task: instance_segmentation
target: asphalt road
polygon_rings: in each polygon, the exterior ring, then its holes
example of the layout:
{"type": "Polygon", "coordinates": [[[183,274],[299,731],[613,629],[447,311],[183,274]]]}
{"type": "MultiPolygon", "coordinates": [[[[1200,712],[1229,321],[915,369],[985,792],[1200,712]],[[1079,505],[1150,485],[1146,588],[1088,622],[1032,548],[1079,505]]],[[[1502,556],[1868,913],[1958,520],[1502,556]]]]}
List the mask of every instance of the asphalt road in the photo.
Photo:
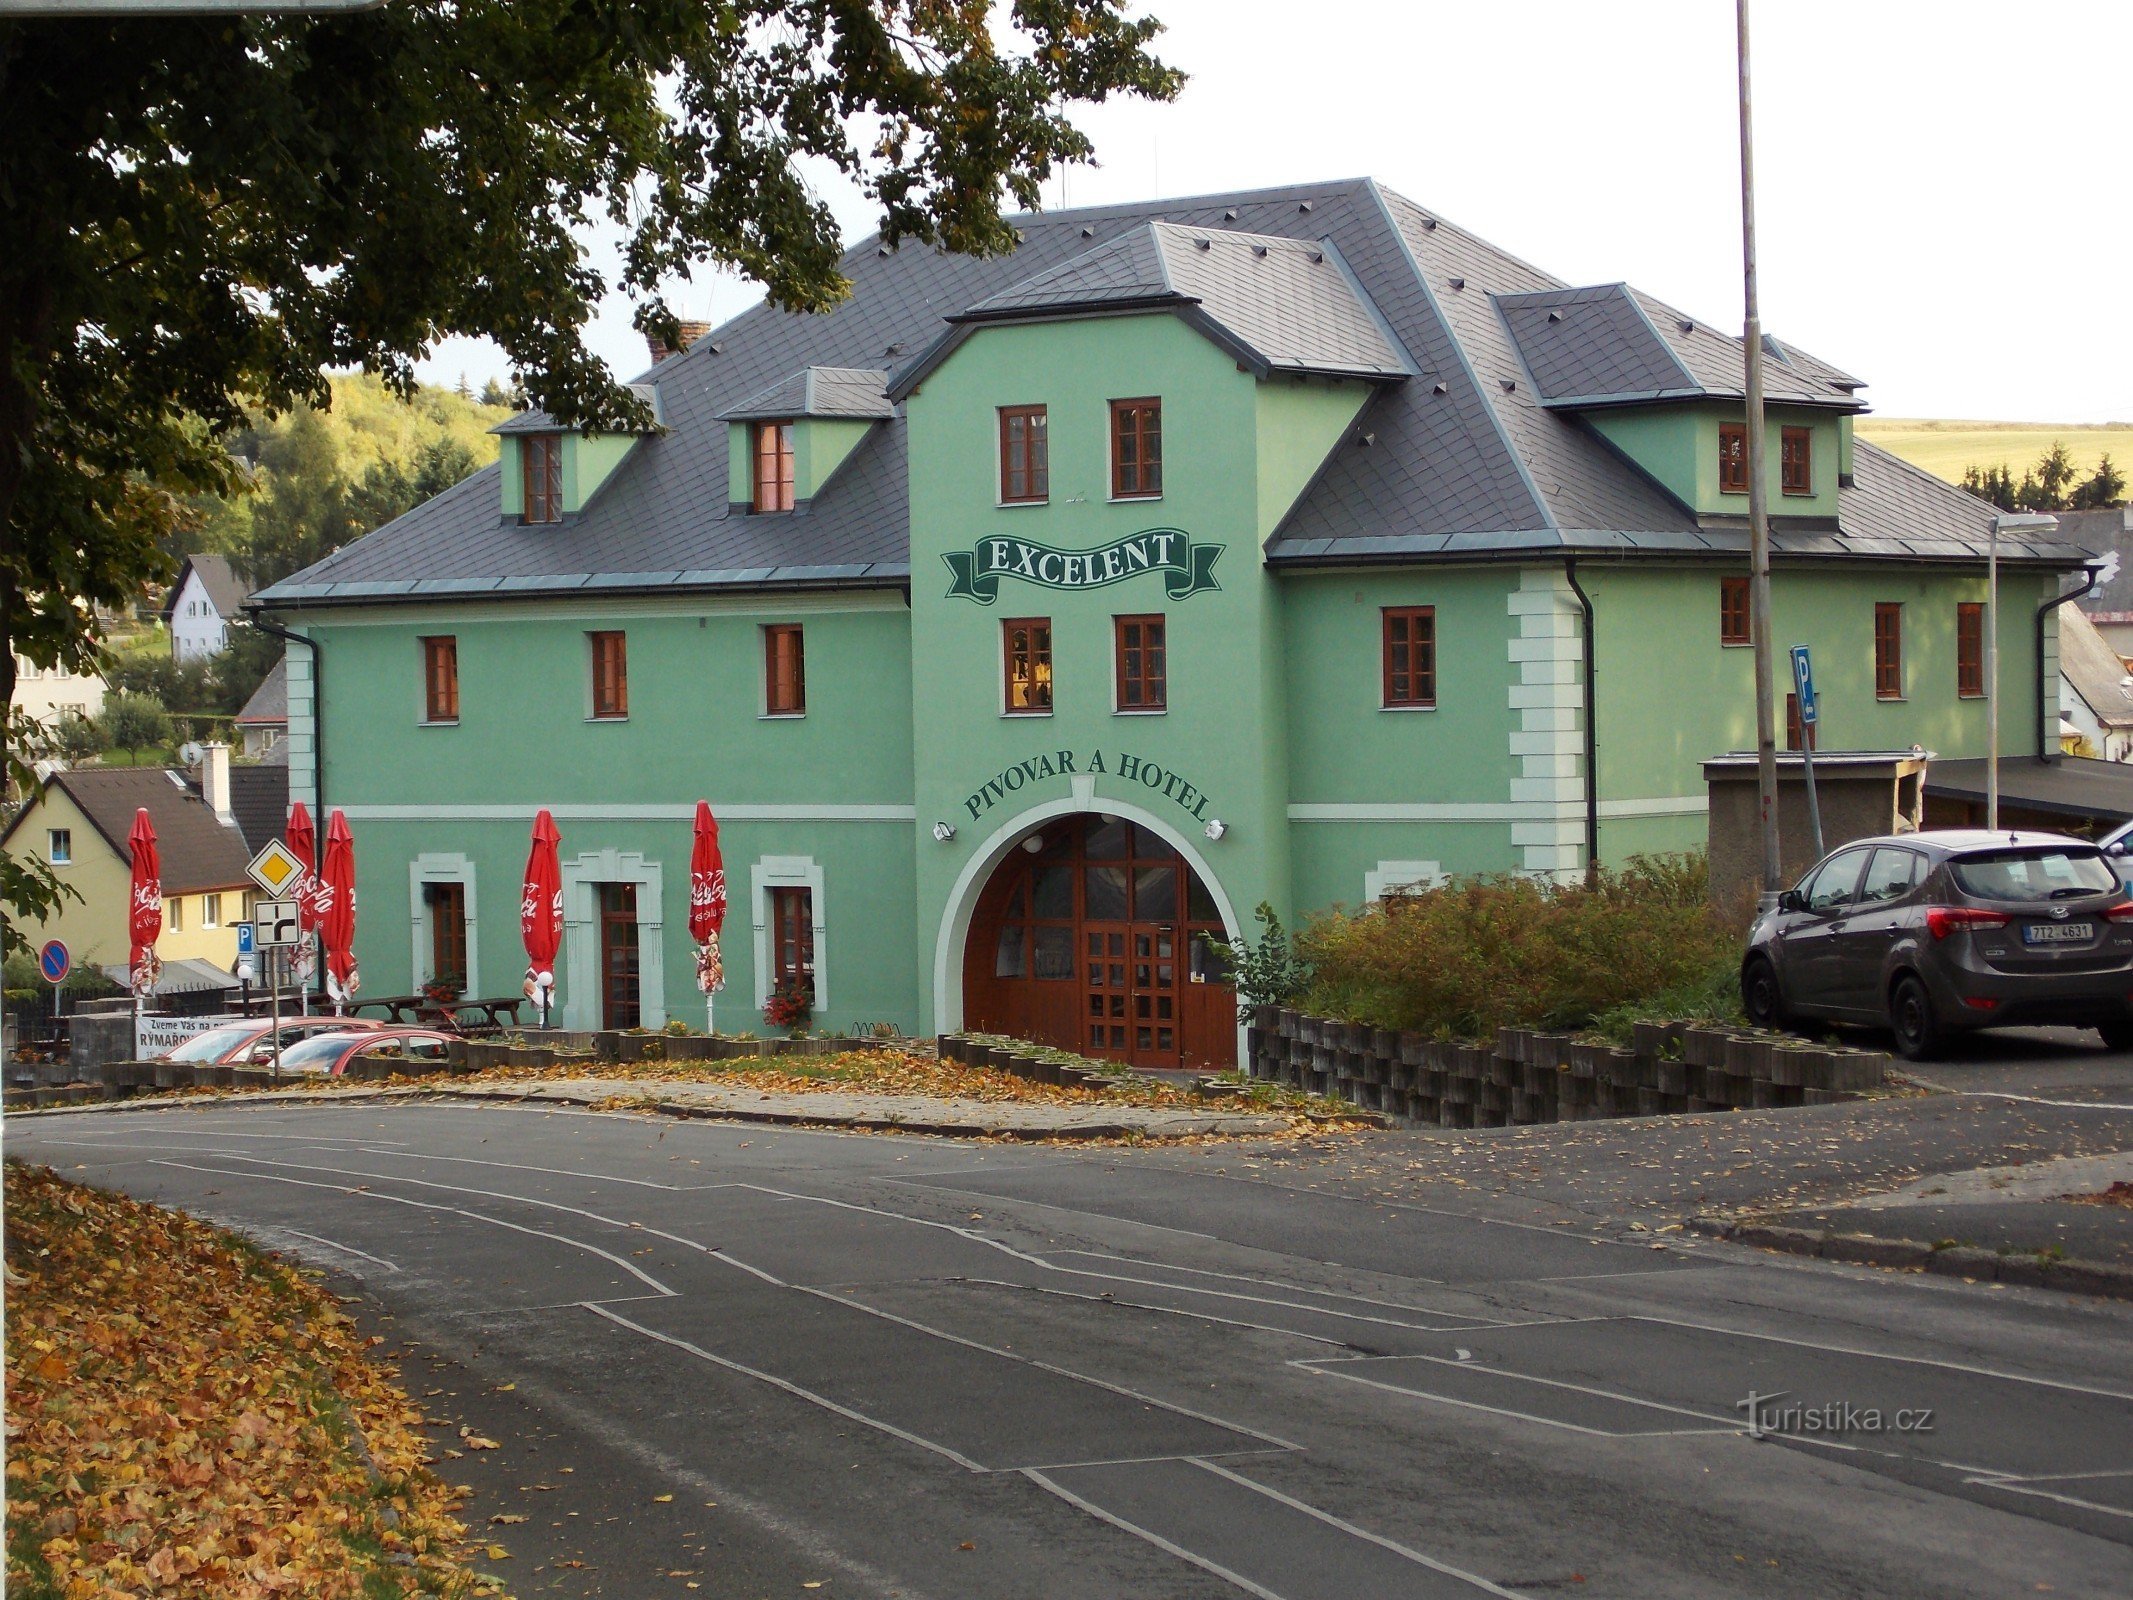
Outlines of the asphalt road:
{"type": "MultiPolygon", "coordinates": [[[[26,1119],[7,1128],[10,1153],[205,1216],[342,1274],[441,1429],[447,1474],[474,1487],[470,1517],[510,1553],[495,1568],[521,1596],[1269,1597],[1326,1600],[1453,1596],[2126,1596],[2133,1591],[2133,1305],[1852,1269],[1630,1231],[1573,1214],[1518,1220],[1445,1179],[1376,1192],[1292,1149],[1056,1149],[800,1132],[583,1112],[425,1105],[221,1107],[26,1119]],[[1749,1395],[1769,1395],[1767,1438],[1744,1429],[1749,1395]]],[[[1428,1136],[1379,1136],[1346,1157],[1383,1164],[1428,1136]]],[[[1661,1124],[1609,1129],[1625,1149],[1661,1124]]]]}

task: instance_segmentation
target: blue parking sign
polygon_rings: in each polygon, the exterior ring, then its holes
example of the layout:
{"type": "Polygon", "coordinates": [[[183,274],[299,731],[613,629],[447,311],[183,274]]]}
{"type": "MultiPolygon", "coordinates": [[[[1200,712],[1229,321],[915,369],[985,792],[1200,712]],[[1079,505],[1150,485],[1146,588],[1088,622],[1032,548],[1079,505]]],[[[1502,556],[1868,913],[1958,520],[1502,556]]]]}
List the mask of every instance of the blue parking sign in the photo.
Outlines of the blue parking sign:
{"type": "Polygon", "coordinates": [[[255,954],[255,942],[256,932],[254,924],[247,919],[236,923],[237,939],[237,953],[240,958],[250,957],[255,954]]]}
{"type": "Polygon", "coordinates": [[[1789,649],[1798,703],[1799,722],[1804,726],[1814,725],[1818,719],[1816,698],[1812,674],[1809,647],[1805,645],[1796,645],[1789,649]]]}

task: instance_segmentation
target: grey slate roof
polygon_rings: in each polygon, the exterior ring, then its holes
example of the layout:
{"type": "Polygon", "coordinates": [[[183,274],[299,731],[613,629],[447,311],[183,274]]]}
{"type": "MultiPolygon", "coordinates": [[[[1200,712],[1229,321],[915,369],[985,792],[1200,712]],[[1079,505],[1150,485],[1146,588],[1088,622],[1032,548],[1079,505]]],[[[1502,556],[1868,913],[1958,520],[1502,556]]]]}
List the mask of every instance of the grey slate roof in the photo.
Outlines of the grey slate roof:
{"type": "MultiPolygon", "coordinates": [[[[1274,370],[1397,380],[1414,370],[1393,334],[1329,241],[1155,221],[978,302],[949,320],[957,324],[1163,306],[1189,312],[1191,319],[1262,376],[1274,370]]],[[[951,337],[899,376],[894,393],[906,393],[954,343],[951,337]]]]}
{"type": "MultiPolygon", "coordinates": [[[[1701,399],[1745,399],[1745,376],[1740,343],[1621,283],[1498,297],[1498,305],[1544,405],[1565,408],[1701,399]]],[[[1858,410],[1864,406],[1853,392],[1860,382],[1778,341],[1765,337],[1765,395],[1774,402],[1858,410]]]]}
{"type": "Polygon", "coordinates": [[[723,421],[780,420],[790,418],[885,419],[894,413],[887,391],[888,372],[882,370],[831,367],[806,367],[718,414],[723,421]]]}
{"type": "Polygon", "coordinates": [[[289,719],[287,661],[285,653],[276,663],[236,716],[237,725],[265,725],[286,726],[289,719]]]}
{"type": "MultiPolygon", "coordinates": [[[[199,787],[180,772],[161,768],[91,766],[53,773],[46,786],[62,790],[74,801],[121,863],[131,866],[130,835],[137,809],[147,809],[156,835],[162,884],[165,895],[219,890],[249,885],[247,869],[252,853],[238,829],[224,825],[203,801],[199,787]]],[[[24,807],[9,826],[11,833],[35,808],[24,807]]]]}
{"type": "Polygon", "coordinates": [[[235,572],[229,557],[219,554],[201,553],[187,556],[169,590],[162,615],[169,622],[189,574],[197,578],[207,596],[224,619],[234,619],[252,592],[249,584],[235,572]]]}
{"type": "MultiPolygon", "coordinates": [[[[516,435],[559,432],[560,425],[549,413],[537,408],[529,408],[513,415],[488,430],[492,435],[516,435]]],[[[654,385],[638,382],[627,386],[641,399],[653,407],[655,418],[659,418],[658,399],[654,385]]]]}
{"type": "Polygon", "coordinates": [[[2093,619],[2116,622],[2133,621],[2133,573],[2127,570],[2128,561],[2133,561],[2133,506],[2057,513],[2060,540],[2101,556],[2114,551],[2120,556],[2118,571],[2081,598],[2076,604],[2093,619]]]}
{"type": "Polygon", "coordinates": [[[231,793],[230,808],[250,857],[264,847],[270,839],[284,837],[289,807],[289,773],[285,752],[280,763],[248,763],[230,767],[231,793]]]}
{"type": "MultiPolygon", "coordinates": [[[[1010,294],[1035,314],[1083,315],[1160,294],[1158,307],[1234,318],[1226,333],[1268,359],[1324,355],[1328,342],[1395,355],[1406,381],[1386,382],[1268,542],[1276,564],[1509,557],[1568,550],[1693,555],[1746,549],[1745,531],[1706,527],[1571,416],[1548,407],[1501,307],[1506,299],[1577,291],[1366,179],[1020,217],[1014,253],[985,260],[867,240],[842,258],[853,293],[832,312],[808,316],[757,305],[647,372],[665,430],[639,439],[590,506],[563,524],[531,527],[504,520],[493,466],[255,598],[270,607],[652,589],[901,584],[910,574],[902,418],[882,419],[811,502],[789,514],[753,515],[730,504],[725,417],[808,367],[889,371],[891,395],[970,313],[1005,315],[1010,294]],[[1260,275],[1308,286],[1308,310],[1251,291],[1260,275]]],[[[1778,549],[1791,555],[1949,555],[1980,560],[1990,508],[1861,444],[1855,489],[1843,491],[1837,528],[1779,523],[1778,549]]],[[[1715,393],[1738,342],[1702,328],[1660,340],[1694,382],[1715,393]]],[[[1796,372],[1839,405],[1838,373],[1785,348],[1796,372]]],[[[1675,312],[1633,292],[1608,317],[1632,307],[1662,331],[1675,312]]],[[[2064,547],[2004,548],[2009,559],[2076,560],[2064,547]]]]}

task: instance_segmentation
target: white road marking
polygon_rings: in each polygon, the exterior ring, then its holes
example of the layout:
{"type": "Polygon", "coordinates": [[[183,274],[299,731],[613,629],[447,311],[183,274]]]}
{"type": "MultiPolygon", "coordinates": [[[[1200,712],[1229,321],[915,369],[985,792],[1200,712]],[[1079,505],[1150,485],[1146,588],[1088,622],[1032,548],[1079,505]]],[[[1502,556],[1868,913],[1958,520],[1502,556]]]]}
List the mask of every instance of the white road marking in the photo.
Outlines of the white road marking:
{"type": "Polygon", "coordinates": [[[1190,1418],[1232,1433],[1254,1438],[1283,1450],[1301,1450],[1302,1446],[1255,1428],[1165,1400],[1029,1356],[959,1335],[817,1288],[801,1285],[790,1285],[795,1292],[811,1295],[951,1343],[954,1343],[1122,1396],[1147,1406],[1190,1418]]]}
{"type": "Polygon", "coordinates": [[[1437,1560],[1398,1542],[1346,1521],[1272,1488],[1249,1479],[1218,1465],[1212,1460],[1197,1457],[1190,1460],[1190,1464],[1324,1523],[1348,1535],[1376,1545],[1430,1570],[1471,1584],[1485,1593],[1507,1600],[1522,1600],[1519,1595],[1475,1574],[1437,1560]]]}
{"type": "Polygon", "coordinates": [[[1020,1471],[1025,1478],[1089,1516],[1121,1530],[1189,1564],[1220,1578],[1259,1600],[1286,1600],[1282,1596],[1213,1561],[1121,1517],[1065,1488],[1035,1468],[1025,1468],[1020,1471]]]}
{"type": "Polygon", "coordinates": [[[953,1461],[973,1473],[987,1473],[992,1470],[953,1449],[841,1405],[817,1393],[776,1376],[717,1355],[686,1340],[651,1329],[604,1308],[600,1302],[583,1302],[583,1308],[639,1335],[680,1350],[706,1362],[766,1384],[837,1415],[953,1461]]]}
{"type": "Polygon", "coordinates": [[[1641,1408],[1663,1411],[1717,1424],[1713,1429],[1654,1430],[1667,1435],[1745,1432],[1741,1422],[1605,1390],[1467,1362],[1425,1356],[1405,1357],[1362,1357],[1292,1360],[1287,1365],[1385,1391],[1466,1409],[1495,1414],[1598,1437],[1621,1438],[1646,1437],[1645,1433],[1628,1433],[1576,1424],[1560,1419],[1454,1397],[1335,1369],[1334,1361],[1429,1360],[1442,1365],[1484,1371],[1496,1377],[1562,1389],[1641,1408]]]}
{"type": "Polygon", "coordinates": [[[346,1185],[311,1181],[241,1170],[196,1166],[183,1162],[165,1160],[151,1163],[232,1178],[243,1178],[326,1190],[457,1215],[492,1226],[543,1238],[602,1257],[654,1289],[660,1296],[675,1297],[678,1293],[624,1259],[583,1241],[546,1230],[529,1227],[468,1210],[346,1185]]]}
{"type": "Polygon", "coordinates": [[[1965,1485],[1984,1487],[2046,1500],[2066,1506],[2116,1517],[2133,1519],[2133,1511],[2035,1487],[2032,1482],[2053,1480],[2026,1480],[1996,1477],[1987,1473],[1963,1478],[1965,1485]]]}
{"type": "Polygon", "coordinates": [[[1220,1317],[1209,1313],[1128,1300],[1120,1300],[1112,1296],[1083,1293],[994,1279],[966,1278],[959,1281],[975,1286],[994,1287],[1070,1299],[1089,1304],[1173,1315],[1229,1327],[1265,1332],[1341,1348],[1349,1348],[1344,1341],[1271,1325],[1220,1317]]]}
{"type": "Polygon", "coordinates": [[[673,1192],[730,1187],[724,1183],[700,1185],[676,1185],[580,1169],[564,1169],[519,1162],[509,1162],[435,1154],[412,1150],[384,1150],[361,1149],[351,1152],[402,1157],[415,1160],[449,1162],[581,1178],[593,1181],[673,1192]]]}
{"type": "Polygon", "coordinates": [[[270,1231],[284,1233],[353,1256],[370,1261],[392,1272],[398,1272],[402,1269],[396,1264],[384,1258],[325,1237],[283,1225],[276,1225],[270,1231]]]}

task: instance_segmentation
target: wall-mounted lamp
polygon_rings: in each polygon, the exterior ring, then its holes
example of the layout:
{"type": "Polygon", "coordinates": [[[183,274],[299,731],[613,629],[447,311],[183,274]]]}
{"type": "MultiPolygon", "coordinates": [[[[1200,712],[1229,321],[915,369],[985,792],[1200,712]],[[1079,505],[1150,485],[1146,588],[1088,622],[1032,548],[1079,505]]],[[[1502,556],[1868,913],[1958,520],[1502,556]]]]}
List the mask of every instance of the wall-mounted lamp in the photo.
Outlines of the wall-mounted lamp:
{"type": "Polygon", "coordinates": [[[1204,829],[1205,836],[1211,841],[1219,841],[1227,832],[1227,826],[1220,818],[1209,820],[1204,829]]]}
{"type": "Polygon", "coordinates": [[[932,831],[934,838],[939,842],[945,843],[950,841],[956,836],[957,830],[954,824],[944,821],[937,821],[933,826],[932,831]]]}

